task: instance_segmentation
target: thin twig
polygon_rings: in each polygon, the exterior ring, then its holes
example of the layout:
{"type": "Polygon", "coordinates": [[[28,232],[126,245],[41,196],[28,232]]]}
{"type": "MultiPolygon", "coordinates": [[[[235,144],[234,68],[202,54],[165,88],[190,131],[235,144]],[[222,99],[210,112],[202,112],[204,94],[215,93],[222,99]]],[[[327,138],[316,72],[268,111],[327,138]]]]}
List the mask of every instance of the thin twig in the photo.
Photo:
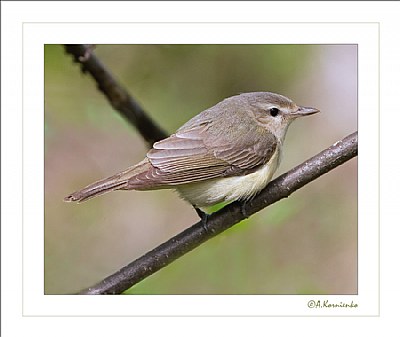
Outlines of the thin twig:
{"type": "Polygon", "coordinates": [[[94,54],[92,45],[65,45],[66,52],[74,56],[74,61],[81,64],[82,72],[88,72],[95,80],[99,89],[107,98],[115,110],[119,111],[128,121],[132,125],[136,127],[150,147],[155,142],[165,138],[168,136],[148,115],[144,110],[116,80],[94,54]]]}
{"type": "Polygon", "coordinates": [[[213,237],[231,227],[245,218],[282,199],[287,197],[295,191],[324,174],[349,160],[357,155],[358,139],[358,133],[355,132],[298,166],[269,183],[266,188],[251,201],[244,204],[237,202],[228,205],[219,211],[209,216],[206,226],[201,222],[197,223],[121,269],[92,287],[81,291],[80,294],[119,294],[154,273],[213,237]]]}

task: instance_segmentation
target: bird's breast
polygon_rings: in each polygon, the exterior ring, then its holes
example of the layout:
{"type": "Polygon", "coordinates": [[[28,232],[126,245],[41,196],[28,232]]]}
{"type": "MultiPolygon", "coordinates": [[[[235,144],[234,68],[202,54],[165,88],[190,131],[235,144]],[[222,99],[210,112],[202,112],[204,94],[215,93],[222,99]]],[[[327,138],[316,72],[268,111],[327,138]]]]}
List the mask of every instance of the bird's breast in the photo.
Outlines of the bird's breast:
{"type": "Polygon", "coordinates": [[[241,176],[223,177],[200,182],[181,185],[177,186],[177,189],[181,196],[192,204],[198,207],[207,207],[222,202],[231,202],[237,200],[246,200],[254,196],[268,184],[279,165],[281,151],[277,150],[271,158],[270,161],[262,166],[257,170],[249,174],[241,176]]]}

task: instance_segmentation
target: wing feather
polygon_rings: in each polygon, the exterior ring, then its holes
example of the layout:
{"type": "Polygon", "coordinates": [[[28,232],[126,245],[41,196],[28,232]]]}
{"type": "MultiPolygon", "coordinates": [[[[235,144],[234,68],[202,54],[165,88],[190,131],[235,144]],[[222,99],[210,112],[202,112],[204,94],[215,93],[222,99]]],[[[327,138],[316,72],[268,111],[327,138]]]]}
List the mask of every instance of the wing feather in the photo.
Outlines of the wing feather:
{"type": "Polygon", "coordinates": [[[171,136],[153,145],[153,149],[148,152],[147,157],[151,165],[149,170],[134,177],[128,182],[128,188],[134,188],[139,189],[141,184],[154,188],[158,188],[167,185],[176,185],[216,178],[223,176],[245,175],[252,172],[269,161],[276,149],[277,145],[276,137],[262,126],[256,125],[239,138],[235,138],[233,132],[222,133],[219,128],[213,128],[213,123],[204,123],[187,128],[181,129],[171,136]]]}

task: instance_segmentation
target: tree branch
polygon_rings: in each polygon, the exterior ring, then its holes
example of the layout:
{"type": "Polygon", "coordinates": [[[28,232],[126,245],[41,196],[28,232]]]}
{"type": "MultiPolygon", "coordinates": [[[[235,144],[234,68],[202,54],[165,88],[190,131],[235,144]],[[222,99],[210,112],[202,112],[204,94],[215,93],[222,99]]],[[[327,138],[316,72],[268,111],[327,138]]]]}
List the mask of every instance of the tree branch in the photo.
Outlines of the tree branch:
{"type": "Polygon", "coordinates": [[[88,72],[94,79],[97,83],[97,87],[107,98],[115,110],[119,111],[125,119],[139,131],[150,147],[155,142],[167,137],[168,135],[158,126],[154,122],[143,109],[115,79],[94,54],[92,45],[65,45],[66,52],[74,56],[74,61],[81,64],[81,68],[82,72],[88,72]]]}
{"type": "Polygon", "coordinates": [[[286,173],[272,181],[251,201],[244,203],[235,202],[228,205],[219,211],[209,216],[206,226],[200,221],[141,257],[124,267],[114,274],[106,278],[94,286],[80,292],[80,294],[119,294],[154,273],[213,237],[231,227],[245,218],[278,201],[287,197],[295,191],[357,155],[358,141],[358,133],[355,132],[286,173]]]}

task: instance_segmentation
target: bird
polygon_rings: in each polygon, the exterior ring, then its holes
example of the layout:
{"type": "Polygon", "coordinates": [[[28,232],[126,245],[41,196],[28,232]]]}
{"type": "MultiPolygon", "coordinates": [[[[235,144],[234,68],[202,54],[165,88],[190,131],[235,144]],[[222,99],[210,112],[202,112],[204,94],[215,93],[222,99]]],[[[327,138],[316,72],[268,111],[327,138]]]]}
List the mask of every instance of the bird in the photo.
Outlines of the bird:
{"type": "Polygon", "coordinates": [[[315,108],[299,106],[290,99],[282,95],[270,92],[249,92],[232,96],[201,112],[187,122],[169,137],[154,143],[142,161],[107,178],[95,182],[65,197],[64,201],[80,203],[115,190],[142,190],[175,189],[183,199],[192,204],[201,218],[206,214],[203,210],[208,207],[222,202],[229,203],[237,200],[246,202],[262,190],[272,178],[281,161],[283,144],[289,125],[297,118],[314,114],[320,111],[315,108]]]}

